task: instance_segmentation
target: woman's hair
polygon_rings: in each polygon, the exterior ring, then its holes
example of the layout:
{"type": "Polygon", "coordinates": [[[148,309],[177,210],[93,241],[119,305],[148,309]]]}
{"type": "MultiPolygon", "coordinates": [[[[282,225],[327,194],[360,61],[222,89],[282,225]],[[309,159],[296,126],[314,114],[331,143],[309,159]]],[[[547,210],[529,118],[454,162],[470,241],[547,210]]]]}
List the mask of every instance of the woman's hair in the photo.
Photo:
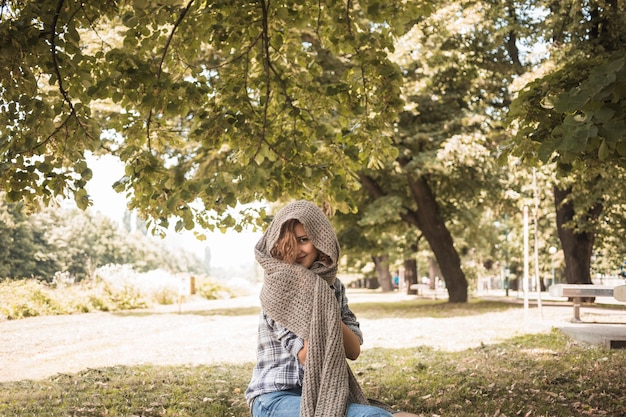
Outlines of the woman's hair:
{"type": "MultiPolygon", "coordinates": [[[[296,234],[295,229],[297,225],[302,224],[296,219],[289,219],[282,224],[280,233],[278,239],[270,252],[271,256],[284,262],[291,264],[295,263],[296,260],[299,253],[297,237],[296,234]]],[[[328,265],[332,263],[332,261],[329,256],[319,251],[318,260],[322,261],[324,264],[328,265]]]]}
{"type": "Polygon", "coordinates": [[[296,219],[289,219],[282,224],[280,234],[278,239],[270,252],[271,256],[290,264],[294,264],[298,254],[298,248],[297,239],[295,231],[296,226],[301,223],[296,219]]]}

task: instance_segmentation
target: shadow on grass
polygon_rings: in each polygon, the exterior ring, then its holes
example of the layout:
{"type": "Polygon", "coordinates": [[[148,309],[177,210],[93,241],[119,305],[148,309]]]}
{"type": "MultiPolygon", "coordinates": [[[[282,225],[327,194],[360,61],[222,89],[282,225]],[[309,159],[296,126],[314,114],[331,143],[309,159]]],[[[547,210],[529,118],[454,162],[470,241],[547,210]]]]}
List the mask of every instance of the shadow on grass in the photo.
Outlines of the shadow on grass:
{"type": "MultiPolygon", "coordinates": [[[[626,403],[623,393],[626,388],[626,351],[594,348],[575,344],[559,331],[553,333],[517,337],[498,344],[482,346],[459,352],[444,352],[425,347],[398,349],[373,349],[364,351],[358,360],[349,363],[366,395],[421,416],[494,416],[499,417],[519,415],[534,416],[622,416],[626,403]]],[[[44,380],[0,383],[0,416],[131,416],[249,416],[249,411],[243,395],[250,377],[252,363],[211,366],[142,366],[89,369],[76,374],[61,374],[44,380]]]]}

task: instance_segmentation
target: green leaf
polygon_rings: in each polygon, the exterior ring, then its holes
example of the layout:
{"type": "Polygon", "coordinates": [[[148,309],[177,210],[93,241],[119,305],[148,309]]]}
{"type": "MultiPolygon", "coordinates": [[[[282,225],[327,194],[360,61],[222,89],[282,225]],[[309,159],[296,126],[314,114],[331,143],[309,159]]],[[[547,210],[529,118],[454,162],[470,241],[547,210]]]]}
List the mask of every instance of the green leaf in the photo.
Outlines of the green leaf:
{"type": "Polygon", "coordinates": [[[593,113],[593,115],[598,121],[602,122],[606,122],[612,119],[616,113],[616,110],[613,109],[607,106],[603,106],[593,113]]]}
{"type": "Polygon", "coordinates": [[[80,188],[74,192],[74,199],[77,206],[79,209],[83,210],[87,209],[92,203],[89,196],[84,188],[80,188]]]}
{"type": "Polygon", "coordinates": [[[125,191],[126,189],[127,184],[130,179],[126,176],[121,179],[113,183],[112,187],[116,192],[120,193],[125,191]]]}
{"type": "Polygon", "coordinates": [[[626,139],[626,127],[624,119],[618,120],[613,119],[606,122],[602,125],[600,131],[605,138],[611,143],[615,143],[620,141],[626,139]]]}
{"type": "Polygon", "coordinates": [[[554,143],[549,141],[545,141],[539,146],[538,153],[538,157],[541,162],[546,163],[549,161],[553,154],[555,150],[554,143]]]}
{"type": "Polygon", "coordinates": [[[91,169],[87,168],[80,173],[82,178],[86,181],[88,181],[92,179],[93,175],[93,173],[91,169]]]}
{"type": "Polygon", "coordinates": [[[554,110],[560,113],[570,114],[580,110],[590,99],[589,95],[579,91],[575,91],[568,94],[561,94],[558,98],[554,104],[554,110]]]}
{"type": "Polygon", "coordinates": [[[605,140],[602,140],[602,141],[598,149],[598,158],[602,161],[606,160],[610,155],[610,151],[608,146],[605,140]]]}
{"type": "Polygon", "coordinates": [[[354,176],[344,175],[330,186],[327,174],[359,169],[358,162],[376,161],[380,167],[392,160],[389,142],[370,141],[389,133],[402,105],[400,70],[388,57],[395,31],[407,31],[399,23],[421,18],[423,7],[394,0],[391,5],[381,0],[363,3],[350,11],[354,38],[346,34],[345,9],[338,3],[310,4],[303,0],[272,4],[267,19],[271,49],[268,57],[261,42],[263,11],[251,3],[129,0],[120,2],[95,1],[69,5],[60,13],[56,33],[41,37],[39,26],[25,23],[46,21],[44,30],[49,30],[48,1],[11,2],[15,7],[1,24],[6,31],[0,51],[0,67],[16,72],[2,75],[9,82],[0,92],[5,112],[0,111],[0,136],[11,137],[11,144],[1,144],[1,167],[25,155],[26,179],[11,178],[8,170],[2,178],[12,196],[33,194],[32,198],[71,194],[82,208],[86,205],[86,195],[77,191],[91,179],[92,173],[83,161],[86,150],[115,155],[125,163],[125,176],[113,184],[114,190],[129,194],[132,206],[151,218],[156,228],[183,218],[184,227],[191,227],[195,214],[214,210],[218,220],[228,207],[246,201],[299,196],[303,191],[332,197],[355,184],[354,176]],[[58,65],[53,65],[47,40],[55,34],[58,65]],[[367,7],[381,19],[375,22],[366,16],[367,7]],[[185,206],[193,200],[204,202],[190,210],[185,206]],[[248,166],[252,160],[264,170],[253,171],[248,166]],[[42,164],[39,155],[54,156],[42,164]],[[272,146],[255,150],[263,142],[272,146]],[[190,5],[184,16],[181,8],[190,5]],[[173,181],[170,170],[178,173],[173,181]]]}
{"type": "Polygon", "coordinates": [[[283,37],[282,33],[278,32],[274,34],[273,34],[271,38],[270,43],[274,49],[279,50],[280,50],[283,44],[283,37]]]}
{"type": "Polygon", "coordinates": [[[6,193],[6,200],[9,202],[16,202],[20,201],[22,197],[22,193],[17,191],[12,190],[6,193]]]}
{"type": "Polygon", "coordinates": [[[136,16],[133,12],[126,12],[122,17],[122,22],[126,27],[131,28],[135,27],[138,23],[138,20],[136,16]]]}

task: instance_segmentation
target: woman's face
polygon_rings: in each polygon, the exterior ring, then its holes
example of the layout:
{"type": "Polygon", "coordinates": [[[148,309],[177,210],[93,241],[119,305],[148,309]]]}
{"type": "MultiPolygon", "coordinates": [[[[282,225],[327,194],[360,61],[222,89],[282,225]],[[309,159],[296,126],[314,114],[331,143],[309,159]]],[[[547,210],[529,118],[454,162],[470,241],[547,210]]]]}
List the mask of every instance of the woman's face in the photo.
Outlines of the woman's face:
{"type": "Polygon", "coordinates": [[[302,224],[298,223],[295,227],[295,232],[297,244],[297,251],[298,251],[295,263],[299,264],[307,269],[311,267],[315,260],[317,260],[319,254],[317,250],[308,236],[302,224]]]}

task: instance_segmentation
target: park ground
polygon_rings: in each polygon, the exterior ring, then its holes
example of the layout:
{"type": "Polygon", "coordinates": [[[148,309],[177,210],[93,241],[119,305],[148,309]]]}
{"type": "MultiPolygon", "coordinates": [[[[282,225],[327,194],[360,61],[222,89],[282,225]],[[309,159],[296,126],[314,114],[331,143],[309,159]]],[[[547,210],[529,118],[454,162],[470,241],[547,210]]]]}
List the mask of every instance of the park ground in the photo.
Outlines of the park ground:
{"type": "MultiPolygon", "coordinates": [[[[180,303],[151,309],[109,313],[104,312],[58,316],[46,316],[0,322],[0,382],[47,378],[56,374],[76,373],[89,369],[121,365],[206,365],[254,362],[255,356],[257,318],[259,310],[258,295],[251,295],[221,300],[206,300],[189,296],[180,303]]],[[[484,294],[483,299],[511,302],[511,308],[474,315],[465,315],[454,317],[408,317],[401,315],[376,318],[367,313],[367,309],[358,315],[365,338],[363,350],[378,348],[400,348],[425,346],[444,351],[460,351],[478,346],[492,344],[521,335],[548,333],[554,328],[571,325],[572,309],[568,303],[545,299],[539,308],[536,298],[531,300],[528,308],[524,308],[523,300],[513,292],[508,298],[497,292],[484,294]]],[[[434,293],[417,296],[400,293],[382,293],[374,290],[348,289],[349,302],[355,307],[369,302],[386,303],[412,303],[428,297],[433,299],[438,296],[434,293]]],[[[584,307],[583,319],[587,321],[626,323],[626,310],[584,307]]]]}

